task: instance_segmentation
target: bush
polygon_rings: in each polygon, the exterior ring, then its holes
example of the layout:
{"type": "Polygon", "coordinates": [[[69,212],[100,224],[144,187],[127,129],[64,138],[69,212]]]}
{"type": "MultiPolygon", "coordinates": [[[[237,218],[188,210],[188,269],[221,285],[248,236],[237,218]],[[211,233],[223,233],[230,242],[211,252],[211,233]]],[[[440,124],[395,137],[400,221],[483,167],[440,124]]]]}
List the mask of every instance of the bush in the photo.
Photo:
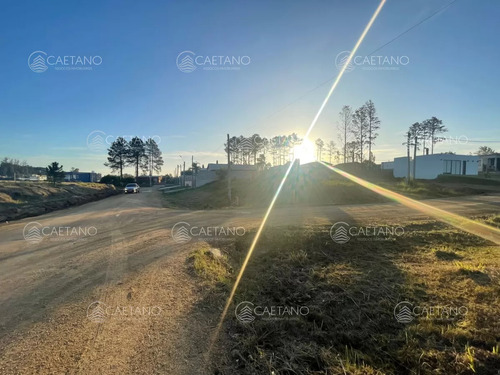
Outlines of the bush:
{"type": "Polygon", "coordinates": [[[121,179],[121,182],[119,176],[110,175],[106,175],[101,178],[100,183],[108,184],[112,184],[116,187],[124,186],[129,183],[134,183],[135,179],[132,177],[126,176],[121,179]]]}

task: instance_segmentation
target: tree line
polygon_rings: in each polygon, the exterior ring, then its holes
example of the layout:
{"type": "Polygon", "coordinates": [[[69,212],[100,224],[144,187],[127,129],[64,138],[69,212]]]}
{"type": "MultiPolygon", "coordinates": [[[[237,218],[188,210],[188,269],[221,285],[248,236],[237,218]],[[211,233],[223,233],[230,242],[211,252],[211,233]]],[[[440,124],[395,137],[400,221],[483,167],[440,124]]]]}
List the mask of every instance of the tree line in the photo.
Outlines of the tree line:
{"type": "Polygon", "coordinates": [[[4,176],[9,178],[20,177],[25,177],[33,175],[40,175],[45,174],[45,168],[41,167],[36,167],[30,166],[26,161],[22,161],[13,158],[5,157],[0,163],[0,176],[4,176]]]}
{"type": "Polygon", "coordinates": [[[138,137],[134,137],[128,142],[122,137],[118,137],[111,145],[108,150],[107,162],[103,164],[108,167],[114,172],[119,171],[120,180],[123,179],[123,169],[131,165],[135,170],[135,174],[136,180],[139,175],[139,169],[145,173],[149,172],[150,177],[153,171],[159,173],[164,163],[161,152],[155,140],[150,137],[145,141],[138,137]]]}
{"type": "Polygon", "coordinates": [[[232,164],[247,164],[258,165],[259,167],[274,166],[286,164],[290,160],[290,155],[294,147],[302,142],[296,133],[286,135],[279,135],[271,138],[261,137],[258,133],[247,137],[242,135],[231,137],[228,142],[224,143],[226,154],[228,153],[232,164]]]}
{"type": "MultiPolygon", "coordinates": [[[[339,116],[339,122],[338,129],[341,148],[337,148],[333,140],[325,141],[319,137],[313,142],[316,149],[316,159],[320,161],[339,162],[362,162],[367,161],[372,163],[376,160],[371,149],[378,135],[377,131],[380,127],[380,122],[373,102],[369,100],[359,108],[354,110],[348,105],[343,106],[339,116]],[[364,159],[367,152],[368,158],[364,159]]],[[[286,163],[292,158],[295,146],[299,145],[304,141],[295,133],[287,135],[279,135],[268,138],[255,134],[248,137],[243,135],[230,137],[229,142],[224,143],[226,155],[229,151],[230,161],[235,164],[253,164],[261,167],[282,165],[286,163]]]]}
{"type": "Polygon", "coordinates": [[[372,163],[376,162],[372,150],[372,148],[378,135],[377,130],[380,130],[380,123],[374,103],[369,99],[365,104],[354,110],[348,105],[344,105],[339,113],[339,120],[338,124],[339,138],[341,145],[341,153],[343,156],[343,162],[346,163],[350,161],[363,163],[365,161],[372,163]],[[366,151],[368,155],[367,160],[365,156],[366,151]]]}
{"type": "Polygon", "coordinates": [[[443,121],[435,117],[419,122],[412,123],[409,128],[406,135],[406,141],[402,144],[414,146],[414,156],[422,144],[422,150],[424,155],[428,153],[429,147],[425,146],[430,146],[431,155],[433,153],[435,144],[444,140],[446,138],[439,136],[449,130],[443,125],[443,121]]]}

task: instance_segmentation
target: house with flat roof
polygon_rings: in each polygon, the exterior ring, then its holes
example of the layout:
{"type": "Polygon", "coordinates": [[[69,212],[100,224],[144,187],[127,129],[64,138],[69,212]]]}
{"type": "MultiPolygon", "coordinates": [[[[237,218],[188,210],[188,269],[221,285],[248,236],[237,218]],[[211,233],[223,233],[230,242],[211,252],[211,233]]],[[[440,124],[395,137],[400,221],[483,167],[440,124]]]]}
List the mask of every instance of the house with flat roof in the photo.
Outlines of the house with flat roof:
{"type": "MultiPolygon", "coordinates": [[[[479,156],[469,155],[459,155],[446,153],[448,154],[443,154],[421,155],[416,157],[416,168],[415,179],[434,179],[443,174],[460,175],[478,175],[480,160],[479,156]]],[[[381,167],[384,169],[393,169],[393,173],[394,177],[399,178],[407,177],[408,173],[408,157],[398,157],[392,162],[386,163],[381,167]]],[[[410,175],[413,176],[413,158],[410,157],[410,175]]]]}
{"type": "Polygon", "coordinates": [[[481,162],[480,163],[480,171],[483,172],[496,173],[500,173],[500,153],[493,153],[495,154],[485,155],[480,155],[479,157],[481,162]]]}

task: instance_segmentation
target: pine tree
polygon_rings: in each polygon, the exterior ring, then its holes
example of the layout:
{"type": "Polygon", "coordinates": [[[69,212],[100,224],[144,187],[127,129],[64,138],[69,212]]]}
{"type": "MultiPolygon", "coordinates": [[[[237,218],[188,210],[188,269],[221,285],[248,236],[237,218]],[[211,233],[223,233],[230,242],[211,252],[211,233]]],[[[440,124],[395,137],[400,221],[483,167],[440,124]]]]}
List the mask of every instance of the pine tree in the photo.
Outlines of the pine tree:
{"type": "Polygon", "coordinates": [[[125,139],[119,136],[112,144],[108,150],[108,162],[103,164],[108,167],[113,171],[119,170],[120,174],[120,182],[123,178],[123,169],[126,165],[129,152],[129,146],[125,139]]]}

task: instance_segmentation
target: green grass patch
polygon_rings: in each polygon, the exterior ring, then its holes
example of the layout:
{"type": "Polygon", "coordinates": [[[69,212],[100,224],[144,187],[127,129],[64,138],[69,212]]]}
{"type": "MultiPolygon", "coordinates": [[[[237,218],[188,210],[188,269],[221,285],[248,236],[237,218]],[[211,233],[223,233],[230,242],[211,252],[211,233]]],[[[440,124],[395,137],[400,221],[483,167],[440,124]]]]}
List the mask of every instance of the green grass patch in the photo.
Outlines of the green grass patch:
{"type": "MultiPolygon", "coordinates": [[[[405,234],[392,241],[376,241],[371,238],[352,238],[343,245],[332,242],[328,227],[287,228],[270,228],[264,231],[237,291],[222,332],[232,349],[228,355],[214,358],[215,373],[222,374],[409,374],[494,374],[500,366],[498,351],[500,324],[498,317],[500,302],[500,263],[497,247],[482,239],[436,222],[419,222],[405,226],[405,234]],[[244,300],[262,307],[307,306],[309,312],[303,315],[257,316],[252,322],[243,323],[236,318],[234,308],[244,300]],[[403,300],[421,308],[440,307],[465,307],[466,312],[449,318],[446,314],[417,316],[408,324],[398,322],[394,315],[395,306],[403,300]],[[486,277],[477,279],[477,272],[486,277]]],[[[236,272],[216,271],[233,281],[253,238],[254,232],[224,245],[226,271],[232,269],[236,272]]],[[[209,302],[219,310],[223,307],[229,291],[229,286],[223,292],[209,302]]],[[[199,262],[203,269],[206,262],[199,262]]]]}

